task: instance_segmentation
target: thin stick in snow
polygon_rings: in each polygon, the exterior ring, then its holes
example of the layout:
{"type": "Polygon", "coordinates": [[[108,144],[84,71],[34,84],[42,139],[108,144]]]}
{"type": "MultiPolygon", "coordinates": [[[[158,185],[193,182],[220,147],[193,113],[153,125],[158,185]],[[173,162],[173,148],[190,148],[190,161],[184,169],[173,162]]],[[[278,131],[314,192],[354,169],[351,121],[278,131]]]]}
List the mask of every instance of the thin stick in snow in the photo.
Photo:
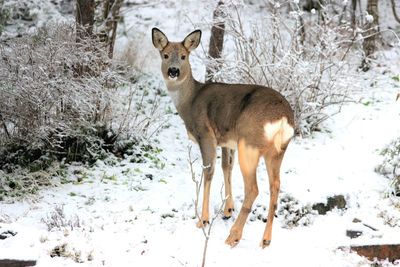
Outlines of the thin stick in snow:
{"type": "MultiPolygon", "coordinates": [[[[204,175],[204,171],[202,171],[202,173],[199,180],[196,179],[196,175],[195,173],[193,164],[198,160],[196,159],[192,160],[191,150],[191,146],[189,146],[188,149],[188,160],[190,168],[192,181],[195,183],[196,187],[196,193],[194,203],[195,210],[195,214],[196,218],[200,221],[201,219],[198,210],[198,205],[200,192],[200,188],[203,180],[204,175]]],[[[209,238],[210,238],[212,228],[214,224],[216,218],[222,213],[223,209],[225,203],[227,198],[224,198],[218,210],[212,218],[209,224],[207,232],[205,224],[201,229],[205,238],[203,252],[202,262],[201,266],[204,267],[205,265],[206,258],[209,238]]],[[[207,166],[202,166],[203,170],[209,167],[207,166]]]]}

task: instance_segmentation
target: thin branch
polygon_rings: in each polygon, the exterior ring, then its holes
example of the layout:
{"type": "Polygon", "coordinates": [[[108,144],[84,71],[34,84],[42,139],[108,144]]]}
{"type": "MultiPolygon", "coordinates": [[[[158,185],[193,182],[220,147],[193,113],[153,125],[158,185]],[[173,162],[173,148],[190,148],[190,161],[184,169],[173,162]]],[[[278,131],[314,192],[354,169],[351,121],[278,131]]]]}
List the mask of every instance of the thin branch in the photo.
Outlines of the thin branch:
{"type": "MultiPolygon", "coordinates": [[[[199,180],[196,179],[196,174],[194,170],[194,163],[198,160],[196,159],[192,159],[191,151],[192,147],[190,145],[188,148],[188,159],[191,175],[192,180],[195,184],[196,188],[196,193],[194,202],[195,214],[198,220],[201,221],[201,218],[198,211],[198,205],[199,201],[200,189],[203,179],[204,175],[204,169],[210,167],[208,166],[202,166],[203,170],[199,180]]],[[[222,213],[226,200],[226,197],[222,202],[218,210],[214,215],[211,220],[208,226],[208,230],[206,232],[206,228],[205,224],[201,229],[205,238],[202,256],[202,262],[201,266],[204,267],[205,265],[207,253],[208,246],[208,242],[211,235],[212,228],[214,224],[216,218],[222,213]]],[[[223,187],[222,185],[221,192],[223,187]]]]}
{"type": "Polygon", "coordinates": [[[397,13],[396,11],[396,7],[395,2],[394,0],[391,0],[391,4],[394,17],[397,22],[400,23],[400,18],[397,13]]]}

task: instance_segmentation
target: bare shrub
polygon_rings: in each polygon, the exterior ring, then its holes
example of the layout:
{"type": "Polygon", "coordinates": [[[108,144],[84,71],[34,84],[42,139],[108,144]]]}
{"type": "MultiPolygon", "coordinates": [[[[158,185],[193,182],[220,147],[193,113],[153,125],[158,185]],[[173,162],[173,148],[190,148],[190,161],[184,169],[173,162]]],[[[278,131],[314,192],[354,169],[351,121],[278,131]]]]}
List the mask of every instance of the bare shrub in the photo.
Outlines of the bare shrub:
{"type": "Polygon", "coordinates": [[[10,162],[21,165],[40,159],[44,155],[70,161],[92,161],[106,156],[106,152],[115,149],[115,142],[124,138],[135,138],[134,142],[153,133],[159,128],[155,125],[155,131],[150,125],[159,103],[157,94],[152,94],[150,99],[144,92],[149,84],[144,85],[133,78],[129,82],[125,77],[129,75],[126,67],[108,58],[108,50],[96,38],[87,38],[77,43],[74,25],[55,25],[38,30],[34,35],[11,39],[0,46],[0,147],[0,154],[5,155],[0,161],[0,167],[10,162]],[[21,160],[23,154],[28,158],[21,160]]]}
{"type": "Polygon", "coordinates": [[[96,45],[96,41],[87,39],[84,43],[76,44],[72,26],[62,25],[49,28],[44,28],[38,31],[32,36],[17,38],[2,45],[0,49],[0,97],[1,101],[0,112],[2,127],[0,134],[0,143],[16,140],[33,145],[45,144],[50,148],[56,151],[65,146],[66,137],[79,136],[85,131],[94,130],[96,123],[105,124],[108,105],[112,92],[112,88],[119,79],[110,68],[107,56],[102,49],[93,49],[96,45]],[[86,66],[89,70],[87,75],[81,76],[77,75],[76,70],[77,66],[86,66]]]}
{"type": "Polygon", "coordinates": [[[64,212],[64,210],[63,206],[56,206],[53,211],[49,214],[48,214],[46,218],[42,218],[42,222],[47,226],[48,231],[57,230],[73,230],[76,228],[81,228],[83,223],[77,215],[74,216],[70,218],[67,218],[64,212]]]}
{"type": "Polygon", "coordinates": [[[137,40],[129,40],[122,49],[122,51],[116,56],[119,57],[121,61],[122,59],[129,66],[134,67],[138,67],[140,66],[142,62],[139,62],[138,58],[139,56],[139,49],[137,40]]]}
{"type": "Polygon", "coordinates": [[[384,208],[380,205],[375,206],[379,211],[378,215],[377,213],[378,218],[381,218],[385,224],[391,227],[400,227],[400,199],[396,198],[389,198],[388,200],[388,204],[389,204],[388,208],[384,208]]]}
{"type": "Polygon", "coordinates": [[[389,191],[390,195],[392,195],[400,197],[400,138],[394,140],[383,149],[382,148],[381,154],[383,157],[382,163],[375,168],[376,172],[381,174],[390,179],[390,184],[389,191]]]}
{"type": "Polygon", "coordinates": [[[282,227],[291,229],[291,228],[299,226],[307,226],[312,224],[317,213],[316,211],[312,209],[311,205],[303,205],[296,199],[292,196],[287,194],[280,198],[280,202],[279,209],[277,212],[282,218],[282,227]]]}
{"type": "Polygon", "coordinates": [[[128,67],[132,67],[139,70],[143,69],[143,66],[146,66],[148,62],[147,62],[150,56],[147,50],[142,49],[143,42],[146,42],[147,35],[143,33],[138,32],[133,35],[131,39],[128,40],[124,43],[120,47],[116,48],[115,57],[120,61],[125,63],[128,67]]]}
{"type": "MultiPolygon", "coordinates": [[[[129,139],[145,139],[147,143],[167,122],[163,118],[164,113],[161,107],[161,97],[163,94],[160,89],[160,81],[155,80],[153,77],[136,71],[130,78],[133,84],[122,88],[121,92],[113,97],[111,106],[113,107],[112,113],[114,118],[111,118],[111,124],[116,133],[116,137],[124,136],[122,143],[129,139]]],[[[128,65],[129,69],[132,66],[128,65]]]]}
{"type": "Polygon", "coordinates": [[[344,61],[355,39],[350,23],[343,23],[341,16],[329,11],[330,5],[323,6],[324,20],[318,19],[318,14],[306,16],[298,5],[285,1],[267,2],[267,11],[263,17],[256,21],[250,19],[245,21],[240,18],[246,16],[242,7],[235,5],[228,6],[226,12],[226,29],[227,39],[233,43],[234,53],[225,54],[220,61],[211,60],[210,65],[222,66],[219,71],[216,67],[213,74],[215,80],[233,83],[244,83],[259,84],[274,88],[286,96],[294,109],[298,133],[306,135],[316,130],[320,130],[320,124],[334,113],[340,111],[340,106],[346,99],[350,80],[346,77],[350,66],[344,61]],[[292,12],[287,12],[289,7],[292,12]]]}

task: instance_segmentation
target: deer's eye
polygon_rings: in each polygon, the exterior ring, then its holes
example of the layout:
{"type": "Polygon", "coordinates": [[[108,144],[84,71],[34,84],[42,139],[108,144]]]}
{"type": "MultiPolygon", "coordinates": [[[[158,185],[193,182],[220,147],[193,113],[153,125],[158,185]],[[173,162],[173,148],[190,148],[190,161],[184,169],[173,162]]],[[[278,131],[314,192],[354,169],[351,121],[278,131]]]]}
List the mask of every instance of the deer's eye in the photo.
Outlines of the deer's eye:
{"type": "Polygon", "coordinates": [[[185,60],[186,56],[184,55],[182,55],[181,58],[181,60],[185,60]]]}
{"type": "Polygon", "coordinates": [[[164,54],[164,58],[167,59],[169,58],[168,54],[164,54]]]}

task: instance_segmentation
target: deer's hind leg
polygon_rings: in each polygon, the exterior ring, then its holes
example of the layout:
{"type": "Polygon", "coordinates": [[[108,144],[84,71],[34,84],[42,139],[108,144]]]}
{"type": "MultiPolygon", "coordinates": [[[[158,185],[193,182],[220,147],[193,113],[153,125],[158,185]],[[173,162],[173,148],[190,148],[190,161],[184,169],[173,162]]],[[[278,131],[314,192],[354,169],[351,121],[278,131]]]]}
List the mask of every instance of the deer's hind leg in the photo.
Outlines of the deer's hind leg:
{"type": "Polygon", "coordinates": [[[243,228],[248,216],[251,211],[252,205],[258,194],[258,189],[256,177],[256,171],[260,156],[259,150],[253,147],[247,145],[243,139],[239,140],[238,147],[239,162],[241,171],[243,175],[244,183],[245,196],[239,215],[231,229],[228,237],[225,242],[232,247],[236,245],[240,241],[242,234],[243,228]]]}
{"type": "Polygon", "coordinates": [[[273,123],[269,123],[264,127],[269,144],[267,150],[263,154],[265,161],[269,178],[270,194],[270,199],[267,222],[263,237],[260,246],[263,248],[270,245],[272,232],[272,227],[276,209],[277,209],[277,203],[280,186],[280,168],[285,152],[290,141],[294,134],[294,129],[288,122],[286,117],[283,117],[280,121],[273,123]]]}
{"type": "Polygon", "coordinates": [[[224,209],[223,214],[224,215],[223,219],[228,219],[231,217],[234,210],[234,205],[232,193],[232,185],[231,181],[232,171],[234,163],[235,150],[223,147],[222,150],[222,166],[224,178],[225,196],[226,200],[224,209]]]}
{"type": "Polygon", "coordinates": [[[271,149],[264,157],[266,165],[269,178],[270,194],[270,198],[268,214],[266,227],[264,233],[263,238],[260,245],[263,248],[270,245],[272,232],[272,227],[276,209],[277,209],[277,204],[278,196],[280,188],[280,169],[285,150],[279,150],[271,149]]]}

